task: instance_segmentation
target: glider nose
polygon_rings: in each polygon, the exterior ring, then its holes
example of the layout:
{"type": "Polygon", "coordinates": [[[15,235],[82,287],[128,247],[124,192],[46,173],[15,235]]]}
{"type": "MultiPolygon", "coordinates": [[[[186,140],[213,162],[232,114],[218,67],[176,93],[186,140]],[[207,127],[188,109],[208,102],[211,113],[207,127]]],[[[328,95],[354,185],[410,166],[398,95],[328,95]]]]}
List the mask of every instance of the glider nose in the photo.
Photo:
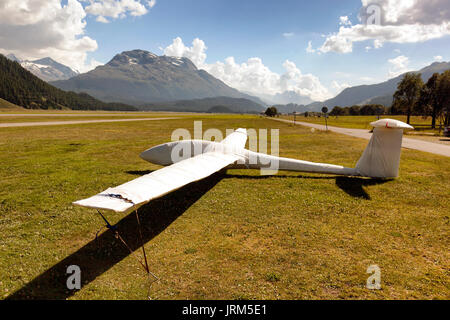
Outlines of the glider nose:
{"type": "Polygon", "coordinates": [[[140,156],[143,160],[156,164],[162,165],[166,165],[171,164],[170,157],[170,149],[167,144],[162,144],[164,145],[159,145],[148,149],[141,153],[140,156]]]}

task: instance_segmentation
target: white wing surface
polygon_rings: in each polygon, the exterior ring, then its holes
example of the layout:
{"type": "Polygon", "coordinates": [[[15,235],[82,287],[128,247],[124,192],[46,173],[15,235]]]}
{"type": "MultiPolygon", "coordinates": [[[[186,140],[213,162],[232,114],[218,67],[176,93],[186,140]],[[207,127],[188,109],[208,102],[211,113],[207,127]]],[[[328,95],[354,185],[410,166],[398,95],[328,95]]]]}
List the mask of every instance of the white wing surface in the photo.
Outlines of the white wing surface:
{"type": "Polygon", "coordinates": [[[226,138],[221,141],[221,143],[233,148],[234,149],[238,150],[240,149],[244,149],[247,139],[247,130],[242,128],[239,128],[232,133],[227,136],[226,138]]]}
{"type": "Polygon", "coordinates": [[[240,156],[233,154],[226,154],[219,152],[209,152],[184,160],[133,180],[116,187],[108,189],[96,195],[86,199],[77,201],[73,203],[75,205],[92,208],[110,210],[117,212],[128,212],[134,210],[153,199],[160,197],[184,186],[188,184],[205,178],[235,162],[242,159],[240,156]]]}

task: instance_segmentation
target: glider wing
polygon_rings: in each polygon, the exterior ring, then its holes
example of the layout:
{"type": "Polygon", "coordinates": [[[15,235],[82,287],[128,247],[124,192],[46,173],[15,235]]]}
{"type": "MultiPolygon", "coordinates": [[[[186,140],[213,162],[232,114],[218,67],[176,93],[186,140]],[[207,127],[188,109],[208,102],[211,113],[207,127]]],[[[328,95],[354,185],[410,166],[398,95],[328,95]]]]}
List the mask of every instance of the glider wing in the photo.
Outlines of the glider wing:
{"type": "Polygon", "coordinates": [[[230,134],[224,139],[220,142],[225,145],[236,149],[243,149],[245,146],[247,139],[247,130],[242,128],[239,128],[230,134]]]}
{"type": "Polygon", "coordinates": [[[96,195],[86,199],[77,201],[73,203],[75,205],[92,208],[110,210],[117,212],[128,212],[134,210],[153,199],[160,197],[193,182],[203,179],[241,159],[240,155],[232,154],[227,154],[219,152],[209,152],[178,162],[172,165],[153,172],[113,188],[110,188],[96,195]]]}

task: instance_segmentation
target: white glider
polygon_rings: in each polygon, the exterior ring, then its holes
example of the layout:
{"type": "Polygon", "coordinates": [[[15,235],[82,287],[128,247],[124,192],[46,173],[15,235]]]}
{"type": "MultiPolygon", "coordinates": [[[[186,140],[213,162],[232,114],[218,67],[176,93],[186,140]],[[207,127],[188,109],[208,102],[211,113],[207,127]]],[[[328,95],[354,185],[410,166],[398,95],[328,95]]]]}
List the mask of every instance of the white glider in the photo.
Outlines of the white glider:
{"type": "Polygon", "coordinates": [[[203,179],[224,168],[243,168],[256,169],[267,168],[275,161],[278,170],[283,170],[378,178],[394,178],[398,176],[398,172],[403,131],[413,129],[413,127],[400,121],[391,119],[383,119],[370,123],[374,127],[373,134],[368,145],[354,168],[349,168],[331,164],[317,163],[273,156],[255,152],[245,149],[247,138],[246,129],[238,129],[229,135],[221,142],[214,142],[202,140],[184,140],[162,144],[144,151],[140,156],[145,160],[166,167],[143,176],[113,188],[108,189],[92,197],[74,202],[74,205],[92,208],[110,210],[117,212],[129,212],[138,208],[148,202],[164,195],[195,181],[203,179]],[[184,158],[175,157],[180,151],[184,151],[184,158]]]}

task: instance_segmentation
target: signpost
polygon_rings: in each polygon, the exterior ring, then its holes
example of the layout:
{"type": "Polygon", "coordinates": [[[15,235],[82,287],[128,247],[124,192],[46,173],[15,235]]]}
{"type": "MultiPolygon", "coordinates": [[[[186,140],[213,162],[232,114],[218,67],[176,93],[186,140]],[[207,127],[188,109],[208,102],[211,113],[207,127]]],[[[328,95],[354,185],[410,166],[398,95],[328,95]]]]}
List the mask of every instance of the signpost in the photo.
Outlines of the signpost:
{"type": "Polygon", "coordinates": [[[327,116],[328,109],[325,105],[321,110],[324,115],[326,123],[326,131],[328,131],[327,122],[328,114],[327,116]]]}
{"type": "Polygon", "coordinates": [[[295,111],[293,112],[294,118],[294,127],[296,123],[296,116],[297,112],[295,111]]]}

